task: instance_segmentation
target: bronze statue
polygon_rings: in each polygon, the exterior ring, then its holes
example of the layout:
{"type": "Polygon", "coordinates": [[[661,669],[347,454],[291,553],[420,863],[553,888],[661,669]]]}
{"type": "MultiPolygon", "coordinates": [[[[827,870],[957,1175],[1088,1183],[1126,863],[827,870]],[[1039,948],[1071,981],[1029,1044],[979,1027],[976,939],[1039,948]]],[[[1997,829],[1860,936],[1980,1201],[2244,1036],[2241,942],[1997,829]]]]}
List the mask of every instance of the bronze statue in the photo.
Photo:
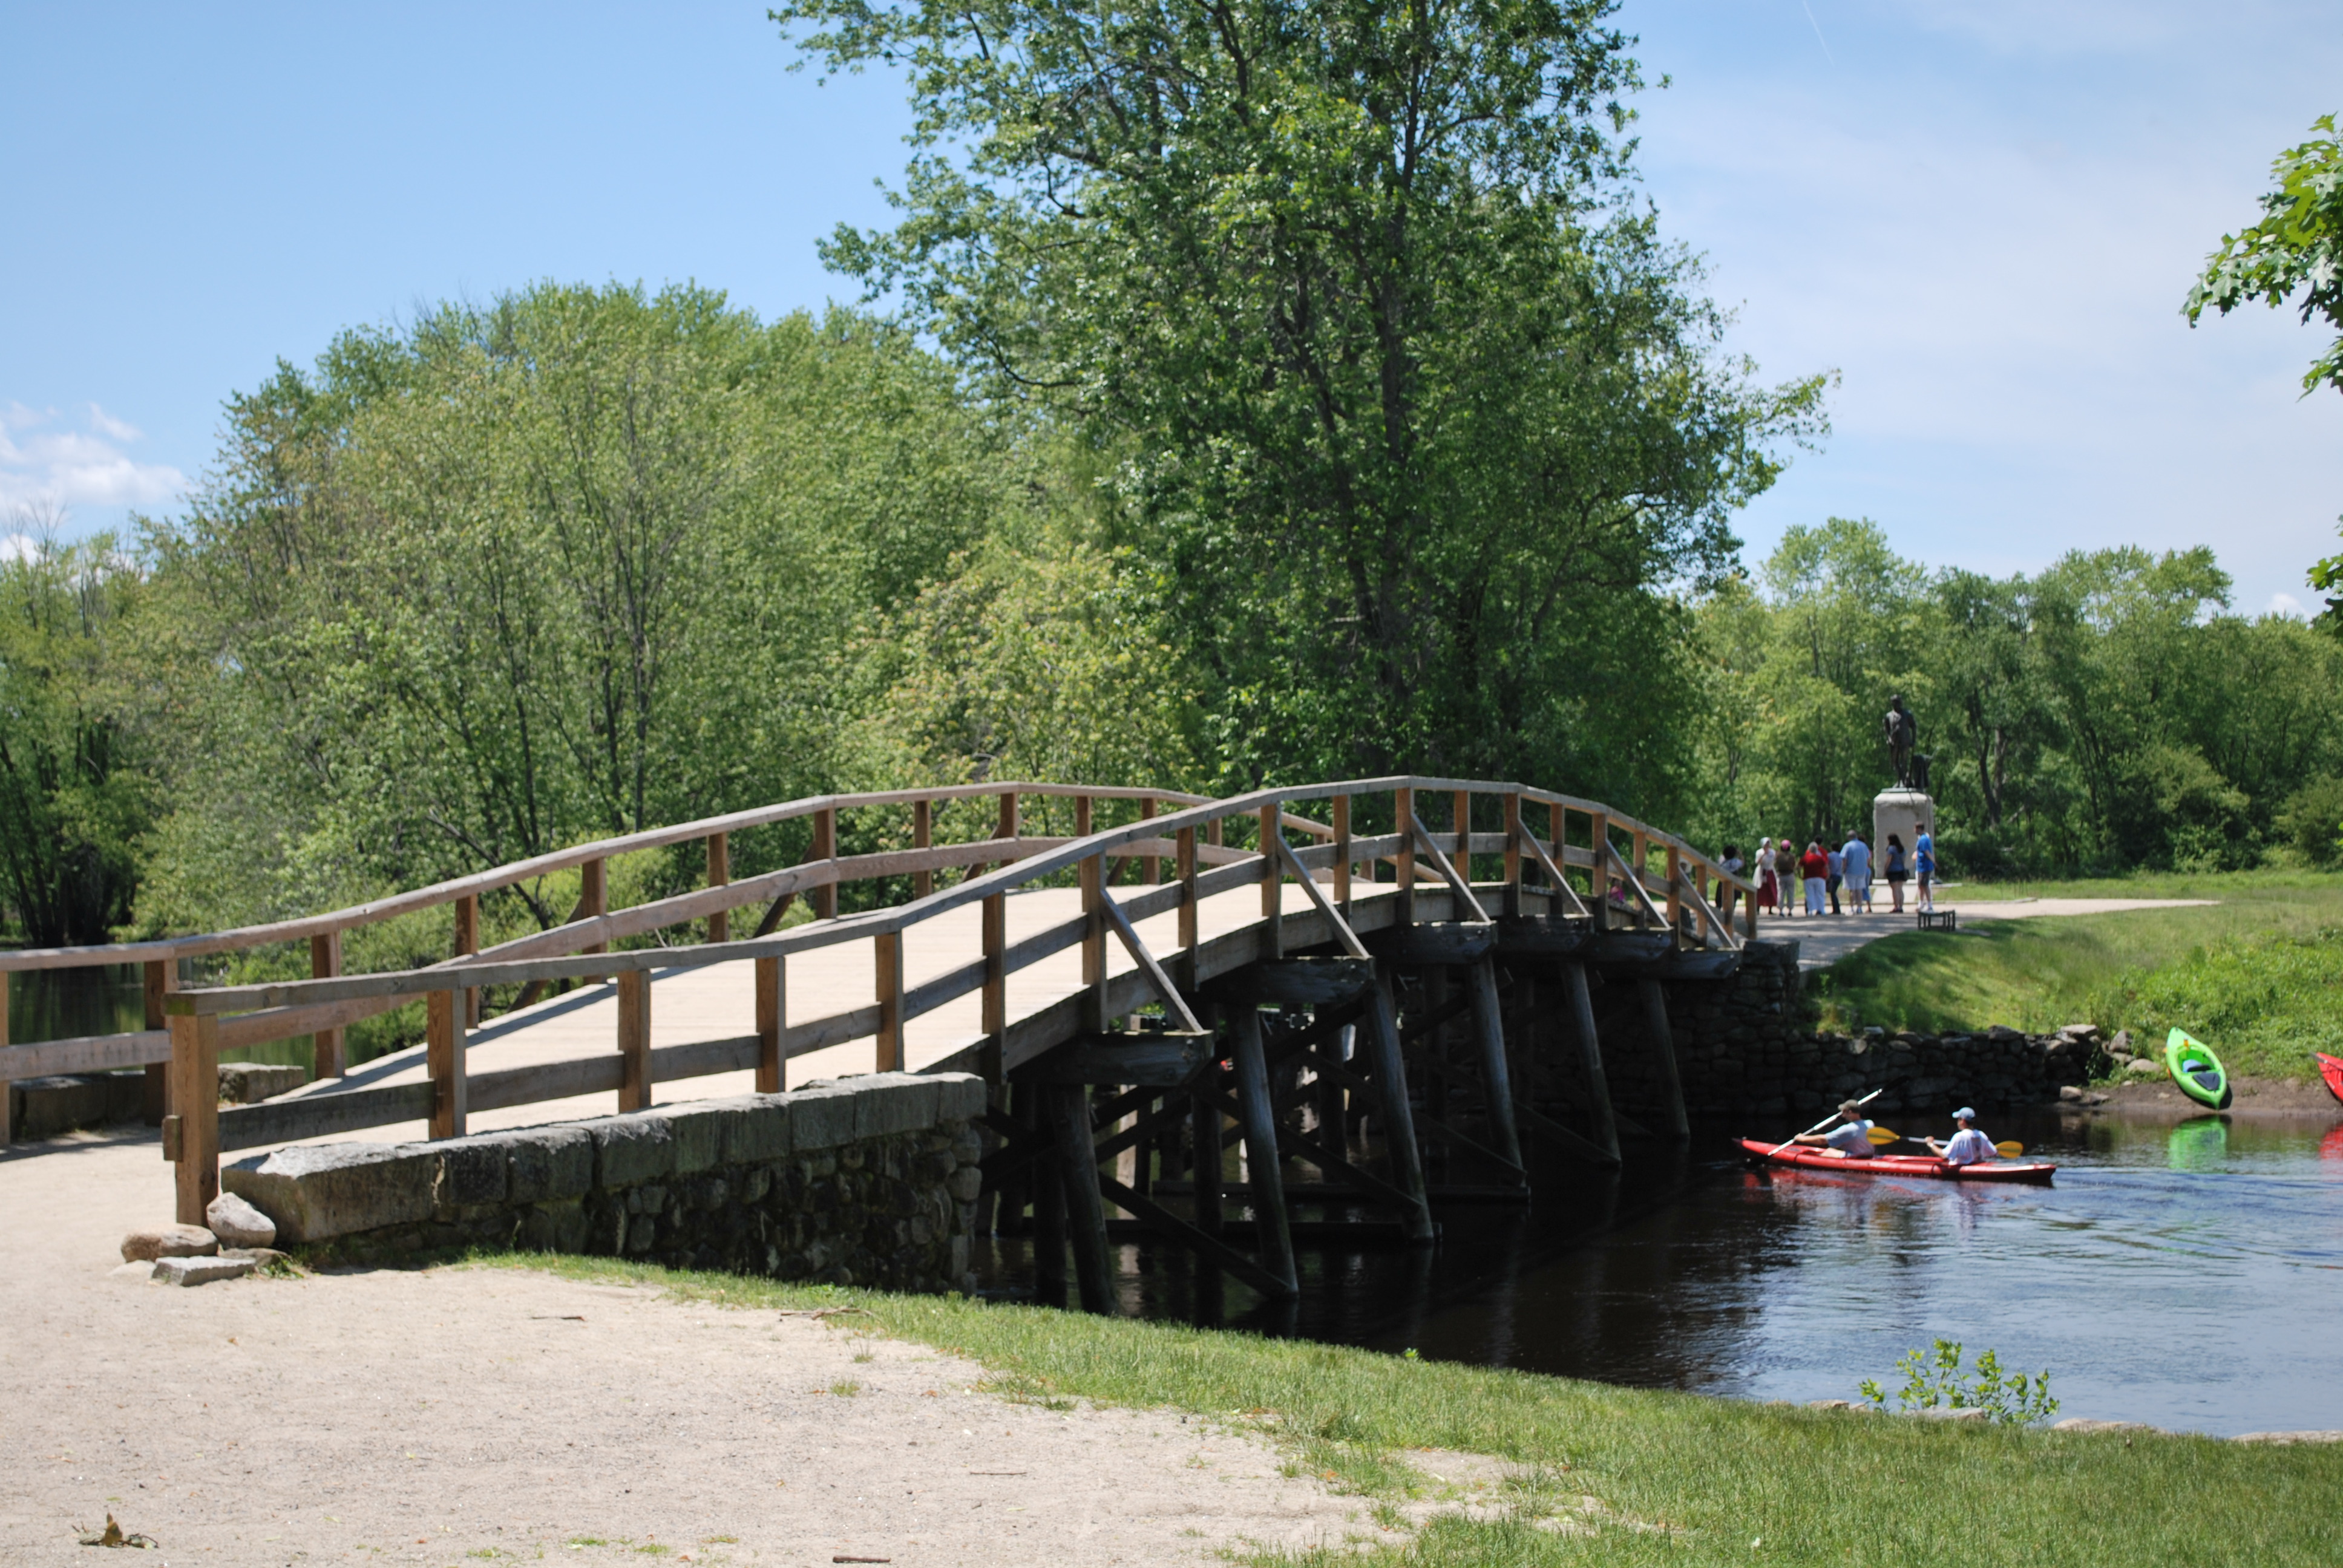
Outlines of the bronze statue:
{"type": "Polygon", "coordinates": [[[1906,708],[1901,694],[1892,696],[1889,709],[1883,719],[1883,732],[1888,747],[1891,763],[1897,787],[1905,789],[1914,789],[1913,754],[1916,742],[1916,726],[1914,717],[1906,708]]]}

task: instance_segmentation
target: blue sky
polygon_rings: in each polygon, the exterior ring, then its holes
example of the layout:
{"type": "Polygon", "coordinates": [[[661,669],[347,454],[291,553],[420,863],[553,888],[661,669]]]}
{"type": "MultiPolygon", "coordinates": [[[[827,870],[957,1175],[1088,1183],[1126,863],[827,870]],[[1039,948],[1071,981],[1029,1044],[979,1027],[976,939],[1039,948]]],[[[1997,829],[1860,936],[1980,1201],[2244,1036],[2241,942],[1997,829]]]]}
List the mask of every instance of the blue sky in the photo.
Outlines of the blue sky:
{"type": "MultiPolygon", "coordinates": [[[[2343,498],[2343,398],[2298,398],[2297,379],[2320,340],[2287,314],[2258,310],[2188,331],[2177,312],[2191,274],[2222,231],[2247,220],[2272,155],[2343,100],[2343,28],[2330,5],[1894,0],[1630,0],[1622,15],[1651,76],[1674,83],[1641,97],[1644,183],[1670,234],[1707,255],[1712,293],[1738,314],[1731,342],[1773,377],[1835,369],[1835,434],[1741,518],[1754,560],[1792,523],[1869,516],[1911,557],[2000,573],[2037,568],[2070,547],[2215,545],[2247,611],[2303,602],[2306,563],[2331,550],[2343,498]]],[[[758,5],[41,7],[0,4],[0,131],[9,156],[0,223],[0,503],[62,503],[75,532],[118,525],[131,508],[166,512],[214,452],[221,402],[284,359],[307,362],[340,327],[398,319],[443,297],[483,297],[536,279],[699,280],[768,317],[853,292],[819,266],[812,242],[837,222],[884,219],[873,182],[900,169],[906,115],[893,83],[788,73],[789,54],[758,5]]]]}

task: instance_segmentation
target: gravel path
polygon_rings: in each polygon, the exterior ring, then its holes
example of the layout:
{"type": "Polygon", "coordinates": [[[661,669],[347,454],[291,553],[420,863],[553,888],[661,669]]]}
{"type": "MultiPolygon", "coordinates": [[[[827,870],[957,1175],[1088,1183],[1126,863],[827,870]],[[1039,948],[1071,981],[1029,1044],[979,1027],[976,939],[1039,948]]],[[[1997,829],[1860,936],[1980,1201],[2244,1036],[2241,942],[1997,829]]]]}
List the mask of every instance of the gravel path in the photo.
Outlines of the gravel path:
{"type": "Polygon", "coordinates": [[[825,1564],[859,1557],[916,1564],[1198,1563],[1245,1540],[1293,1544],[1381,1533],[1363,1503],[1285,1476],[1267,1445],[1163,1412],[1045,1409],[975,1392],[980,1368],[920,1348],[802,1319],[680,1303],[650,1290],[573,1282],[519,1268],[377,1271],[168,1288],[115,1271],[123,1231],[167,1218],[168,1178],[152,1133],[80,1136],[0,1154],[0,1561],[91,1568],[75,1528],[100,1529],[108,1512],[162,1547],[139,1563],[288,1564],[338,1560],[457,1564],[508,1554],[589,1563],[666,1550],[678,1561],[825,1564]]]}

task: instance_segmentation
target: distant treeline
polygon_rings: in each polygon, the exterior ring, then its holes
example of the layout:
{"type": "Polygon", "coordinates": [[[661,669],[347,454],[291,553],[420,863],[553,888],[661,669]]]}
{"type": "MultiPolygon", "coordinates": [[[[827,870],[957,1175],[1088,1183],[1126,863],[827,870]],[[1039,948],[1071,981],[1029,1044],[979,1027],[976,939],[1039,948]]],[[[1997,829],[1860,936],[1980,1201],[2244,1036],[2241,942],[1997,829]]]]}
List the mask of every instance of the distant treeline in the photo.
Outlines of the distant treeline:
{"type": "MultiPolygon", "coordinates": [[[[1715,536],[1554,565],[1558,613],[1516,597],[1526,566],[1591,527],[1580,507],[1542,548],[1531,508],[1498,589],[1470,559],[1427,566],[1418,585],[1471,589],[1437,638],[1419,641],[1404,693],[1310,645],[1334,596],[1267,578],[1218,606],[1182,576],[1211,518],[1160,524],[1118,484],[1129,456],[1035,407],[982,396],[900,330],[851,312],[762,324],[707,291],[547,288],[339,339],[312,369],[287,367],[229,405],[227,441],[199,492],[127,541],[35,542],[0,566],[0,835],[10,936],[41,945],[287,916],[635,829],[831,789],[1014,776],[1221,789],[1396,766],[1517,778],[1590,794],[1716,841],[1813,837],[1863,822],[1885,771],[1877,716],[1896,691],[1919,713],[1950,862],[1966,875],[2330,857],[2343,809],[2343,645],[2292,619],[2234,618],[2210,553],[2074,555],[2036,578],[1998,580],[1899,561],[1867,523],[1795,530],[1753,579],[1725,570],[1715,536]]],[[[570,895],[548,883],[500,901],[492,929],[558,922],[570,895]]],[[[687,883],[697,872],[685,855],[627,870],[639,897],[687,883]]],[[[803,851],[779,831],[735,846],[742,875],[803,851]]],[[[383,962],[445,942],[394,925],[367,936],[383,962]]]]}

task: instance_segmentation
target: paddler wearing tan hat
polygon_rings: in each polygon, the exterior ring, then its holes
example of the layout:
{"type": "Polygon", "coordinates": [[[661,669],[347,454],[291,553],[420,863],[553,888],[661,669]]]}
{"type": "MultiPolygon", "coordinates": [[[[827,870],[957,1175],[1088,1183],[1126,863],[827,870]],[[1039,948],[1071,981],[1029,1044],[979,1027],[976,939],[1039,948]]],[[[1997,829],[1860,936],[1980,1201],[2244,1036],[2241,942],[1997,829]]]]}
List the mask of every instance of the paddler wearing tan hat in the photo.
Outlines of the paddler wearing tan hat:
{"type": "Polygon", "coordinates": [[[1962,1107],[1952,1114],[1958,1129],[1950,1140],[1922,1139],[1924,1142],[1949,1164],[1963,1165],[1990,1161],[1999,1158],[1995,1144],[1974,1126],[1977,1112],[1971,1107],[1962,1107]]]}
{"type": "Polygon", "coordinates": [[[1869,1159],[1876,1152],[1869,1136],[1874,1124],[1863,1117],[1861,1103],[1848,1100],[1839,1106],[1840,1123],[1827,1131],[1800,1134],[1793,1141],[1798,1144],[1825,1148],[1850,1159],[1869,1159]]]}

